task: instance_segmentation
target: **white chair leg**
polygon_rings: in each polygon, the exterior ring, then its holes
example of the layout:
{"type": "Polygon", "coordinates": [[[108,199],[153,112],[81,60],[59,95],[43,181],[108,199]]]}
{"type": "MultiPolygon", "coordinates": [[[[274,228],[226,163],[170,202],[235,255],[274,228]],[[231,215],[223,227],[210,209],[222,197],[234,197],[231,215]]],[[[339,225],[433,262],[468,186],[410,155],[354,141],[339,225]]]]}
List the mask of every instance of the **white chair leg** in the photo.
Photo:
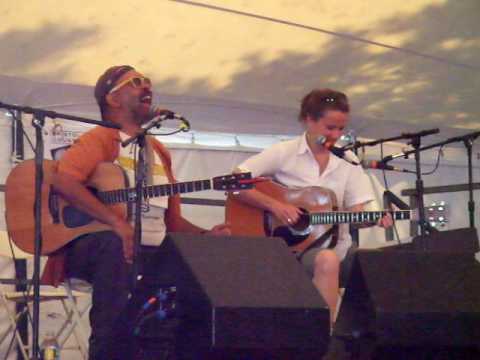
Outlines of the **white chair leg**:
{"type": "Polygon", "coordinates": [[[75,298],[71,287],[68,281],[65,285],[65,289],[69,300],[70,306],[69,311],[71,311],[73,316],[73,324],[76,324],[70,329],[72,329],[76,339],[79,344],[82,353],[85,359],[88,352],[87,343],[88,345],[88,336],[83,324],[81,317],[90,307],[90,303],[84,308],[80,310],[78,308],[78,304],[75,298]]]}
{"type": "MultiPolygon", "coordinates": [[[[27,353],[28,345],[29,344],[25,345],[23,342],[19,332],[17,328],[17,321],[18,317],[22,314],[18,314],[14,317],[8,307],[8,302],[3,293],[2,292],[2,296],[0,296],[3,306],[6,311],[7,315],[9,319],[10,325],[9,329],[13,329],[16,342],[24,360],[29,360],[29,357],[27,353]]],[[[7,332],[4,338],[8,335],[9,332],[7,332]]],[[[3,337],[2,340],[3,342],[3,337]]]]}
{"type": "Polygon", "coordinates": [[[57,336],[62,338],[59,342],[60,347],[63,348],[65,344],[72,334],[73,333],[77,344],[77,348],[81,353],[83,358],[87,360],[87,342],[81,332],[82,331],[78,331],[78,327],[82,327],[82,324],[79,324],[75,317],[75,311],[68,307],[65,301],[61,301],[67,318],[62,327],[57,333],[57,336]]]}

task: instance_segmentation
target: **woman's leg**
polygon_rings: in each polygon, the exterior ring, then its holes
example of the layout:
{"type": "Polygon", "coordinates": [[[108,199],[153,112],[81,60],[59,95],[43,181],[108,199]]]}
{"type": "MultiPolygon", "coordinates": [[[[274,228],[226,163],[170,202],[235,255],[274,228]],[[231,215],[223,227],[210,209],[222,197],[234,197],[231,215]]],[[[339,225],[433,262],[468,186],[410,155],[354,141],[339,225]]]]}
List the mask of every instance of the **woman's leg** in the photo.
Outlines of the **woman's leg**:
{"type": "Polygon", "coordinates": [[[333,324],[335,320],[336,309],[338,300],[339,286],[339,280],[340,262],[337,255],[331,250],[325,249],[317,252],[314,258],[313,267],[313,283],[322,296],[329,307],[331,324],[333,324]]]}

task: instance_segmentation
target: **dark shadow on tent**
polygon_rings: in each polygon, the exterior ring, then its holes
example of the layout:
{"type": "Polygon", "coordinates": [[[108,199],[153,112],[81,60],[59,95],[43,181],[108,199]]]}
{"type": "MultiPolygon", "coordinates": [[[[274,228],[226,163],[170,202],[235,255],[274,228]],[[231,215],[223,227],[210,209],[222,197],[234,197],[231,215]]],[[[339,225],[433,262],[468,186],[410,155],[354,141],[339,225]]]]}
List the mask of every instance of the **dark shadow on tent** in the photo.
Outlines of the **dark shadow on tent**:
{"type": "MultiPolygon", "coordinates": [[[[235,75],[230,83],[221,89],[214,89],[207,78],[193,81],[187,86],[183,83],[181,87],[184,94],[252,102],[263,104],[300,102],[301,96],[316,87],[329,87],[345,91],[349,96],[353,105],[353,126],[362,136],[376,137],[421,128],[442,127],[441,139],[479,128],[480,111],[478,105],[478,93],[480,86],[480,71],[473,69],[480,66],[480,37],[473,30],[478,27],[479,2],[475,0],[462,1],[448,0],[444,4],[432,5],[415,14],[400,14],[371,25],[369,29],[353,32],[348,29],[334,29],[341,33],[349,33],[357,37],[371,39],[375,36],[390,38],[403,37],[402,47],[445,59],[457,63],[469,64],[471,68],[452,65],[396,51],[345,40],[319,33],[319,37],[328,37],[327,44],[318,49],[318,56],[300,52],[287,52],[273,61],[265,61],[262,53],[253,53],[243,59],[246,70],[235,75]]],[[[155,84],[156,89],[162,93],[179,93],[180,79],[172,78],[155,84]]],[[[295,109],[290,106],[291,120],[284,118],[286,129],[295,126],[295,109]]],[[[266,26],[287,26],[265,22],[266,26]]],[[[217,16],[242,16],[233,14],[221,14],[217,16]]],[[[223,121],[228,124],[229,119],[217,119],[219,123],[223,121]]],[[[245,119],[253,123],[262,119],[245,119]]],[[[236,125],[233,121],[229,126],[234,130],[236,125]]],[[[321,25],[321,13],[317,23],[321,25]]]]}

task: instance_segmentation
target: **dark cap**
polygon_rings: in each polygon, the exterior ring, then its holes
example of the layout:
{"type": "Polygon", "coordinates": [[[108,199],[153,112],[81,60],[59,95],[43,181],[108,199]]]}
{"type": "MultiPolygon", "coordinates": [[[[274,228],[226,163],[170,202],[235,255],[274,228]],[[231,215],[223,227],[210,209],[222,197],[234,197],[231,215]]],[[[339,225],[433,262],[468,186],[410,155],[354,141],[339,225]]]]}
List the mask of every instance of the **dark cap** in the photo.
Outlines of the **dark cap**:
{"type": "Polygon", "coordinates": [[[105,97],[109,92],[115,85],[118,79],[124,74],[129,71],[134,70],[133,66],[125,65],[118,66],[113,66],[107,69],[98,79],[94,90],[94,94],[97,102],[100,107],[105,104],[105,97]]]}

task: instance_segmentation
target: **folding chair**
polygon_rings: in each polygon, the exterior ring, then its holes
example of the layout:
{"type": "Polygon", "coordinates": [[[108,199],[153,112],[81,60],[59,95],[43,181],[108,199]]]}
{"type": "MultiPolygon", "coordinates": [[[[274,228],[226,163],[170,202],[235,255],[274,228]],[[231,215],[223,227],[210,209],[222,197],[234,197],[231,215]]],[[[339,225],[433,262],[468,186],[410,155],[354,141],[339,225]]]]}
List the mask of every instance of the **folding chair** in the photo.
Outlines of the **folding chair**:
{"type": "MultiPolygon", "coordinates": [[[[82,291],[77,291],[78,282],[73,279],[68,279],[61,289],[47,290],[43,285],[40,290],[40,302],[44,303],[48,301],[59,301],[61,304],[66,317],[65,321],[60,326],[55,335],[61,350],[79,350],[84,359],[88,359],[88,324],[87,326],[81,316],[90,308],[91,304],[90,294],[88,293],[89,287],[83,288],[82,291]],[[66,346],[66,342],[70,338],[73,333],[77,346],[72,348],[66,346]]],[[[11,286],[20,283],[24,283],[31,284],[31,280],[20,280],[13,278],[6,279],[4,278],[0,280],[0,305],[5,309],[10,324],[4,334],[0,334],[0,344],[9,338],[9,335],[13,336],[20,352],[24,360],[28,360],[31,349],[29,341],[24,342],[17,326],[17,321],[23,316],[29,316],[29,307],[33,302],[33,295],[32,291],[12,291],[11,286]],[[23,304],[27,305],[22,312],[17,313],[11,309],[11,304],[23,304]]],[[[25,253],[19,249],[11,242],[6,232],[0,230],[0,256],[6,258],[27,260],[33,258],[33,255],[25,253]]]]}

